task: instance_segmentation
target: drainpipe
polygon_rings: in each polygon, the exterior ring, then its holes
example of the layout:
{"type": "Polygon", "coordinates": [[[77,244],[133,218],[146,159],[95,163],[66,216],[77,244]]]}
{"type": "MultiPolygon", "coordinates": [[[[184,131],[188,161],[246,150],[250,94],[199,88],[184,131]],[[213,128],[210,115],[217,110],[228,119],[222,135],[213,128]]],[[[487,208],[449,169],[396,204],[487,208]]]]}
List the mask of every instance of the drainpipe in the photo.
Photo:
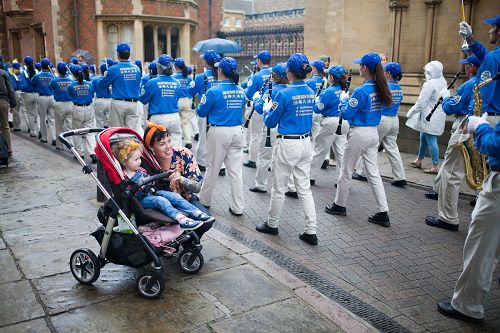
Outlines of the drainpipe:
{"type": "Polygon", "coordinates": [[[212,0],[209,0],[208,3],[209,14],[208,21],[209,34],[208,38],[209,40],[212,36],[212,0]]]}
{"type": "Polygon", "coordinates": [[[73,0],[73,12],[74,22],[75,40],[75,49],[79,49],[78,34],[78,17],[79,15],[77,9],[77,0],[73,0]]]}

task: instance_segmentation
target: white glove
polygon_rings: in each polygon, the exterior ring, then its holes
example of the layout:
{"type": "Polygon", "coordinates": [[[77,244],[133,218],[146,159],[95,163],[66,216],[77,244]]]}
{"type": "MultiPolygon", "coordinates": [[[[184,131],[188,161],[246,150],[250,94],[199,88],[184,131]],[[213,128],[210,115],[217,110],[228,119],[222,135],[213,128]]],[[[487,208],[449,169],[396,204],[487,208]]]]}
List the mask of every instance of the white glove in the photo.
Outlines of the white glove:
{"type": "Polygon", "coordinates": [[[460,22],[459,27],[459,33],[463,38],[467,38],[471,36],[472,34],[472,29],[470,25],[468,23],[464,22],[460,22]]]}
{"type": "Polygon", "coordinates": [[[349,98],[349,93],[344,91],[342,91],[339,97],[341,102],[342,101],[345,99],[349,98]]]}
{"type": "Polygon", "coordinates": [[[320,98],[321,97],[317,96],[315,98],[315,104],[318,104],[320,102],[320,98]]]}
{"type": "Polygon", "coordinates": [[[265,112],[269,112],[271,109],[273,104],[272,101],[266,101],[263,106],[263,111],[265,112]]]}
{"type": "Polygon", "coordinates": [[[488,117],[488,113],[485,112],[481,117],[473,116],[469,116],[468,119],[468,132],[470,133],[474,133],[478,127],[482,124],[488,124],[487,117],[488,117]]]}
{"type": "Polygon", "coordinates": [[[252,98],[252,101],[255,101],[256,99],[260,99],[262,96],[260,92],[258,91],[256,92],[255,92],[252,98]]]}
{"type": "Polygon", "coordinates": [[[450,97],[450,90],[446,89],[445,89],[441,92],[441,96],[443,99],[447,97],[450,97]]]}

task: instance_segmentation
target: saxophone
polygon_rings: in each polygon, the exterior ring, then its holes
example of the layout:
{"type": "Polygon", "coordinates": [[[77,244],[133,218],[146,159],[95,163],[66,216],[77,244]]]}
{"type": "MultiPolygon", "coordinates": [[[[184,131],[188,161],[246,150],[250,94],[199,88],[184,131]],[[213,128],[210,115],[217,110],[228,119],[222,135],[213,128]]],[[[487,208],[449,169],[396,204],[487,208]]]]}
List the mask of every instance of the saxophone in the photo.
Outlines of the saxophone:
{"type": "MultiPolygon", "coordinates": [[[[466,182],[470,188],[476,191],[480,191],[482,188],[482,183],[490,171],[486,160],[487,156],[480,153],[474,143],[475,139],[472,134],[468,139],[457,146],[461,153],[464,159],[465,175],[466,182]]],[[[473,115],[476,116],[481,117],[482,113],[482,107],[483,103],[482,99],[482,95],[479,91],[479,89],[486,85],[491,83],[500,77],[500,72],[496,76],[485,80],[474,86],[473,91],[474,106],[473,111],[473,115]]]]}

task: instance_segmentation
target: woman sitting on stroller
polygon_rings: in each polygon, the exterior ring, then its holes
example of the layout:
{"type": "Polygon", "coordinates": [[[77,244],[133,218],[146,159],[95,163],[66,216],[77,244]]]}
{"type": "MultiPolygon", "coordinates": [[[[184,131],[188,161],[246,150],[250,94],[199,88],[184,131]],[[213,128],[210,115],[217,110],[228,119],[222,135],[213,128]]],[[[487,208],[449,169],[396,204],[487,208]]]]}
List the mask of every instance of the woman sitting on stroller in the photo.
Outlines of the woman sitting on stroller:
{"type": "MultiPolygon", "coordinates": [[[[188,202],[180,195],[174,192],[160,190],[156,191],[150,190],[147,186],[141,188],[134,194],[144,208],[150,208],[160,210],[167,216],[178,222],[182,229],[192,230],[198,228],[205,222],[212,223],[215,219],[188,202]]],[[[137,182],[141,179],[149,176],[145,169],[141,168],[141,145],[132,139],[123,139],[113,143],[111,147],[114,156],[119,162],[125,175],[133,182],[137,182]]]]}

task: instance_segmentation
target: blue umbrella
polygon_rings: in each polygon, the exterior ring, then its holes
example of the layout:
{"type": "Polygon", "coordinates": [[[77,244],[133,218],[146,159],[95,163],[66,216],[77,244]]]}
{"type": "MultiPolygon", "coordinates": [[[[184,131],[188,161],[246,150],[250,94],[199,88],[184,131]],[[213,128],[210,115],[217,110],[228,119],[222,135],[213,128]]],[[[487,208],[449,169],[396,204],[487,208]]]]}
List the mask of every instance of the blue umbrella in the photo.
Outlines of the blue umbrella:
{"type": "Polygon", "coordinates": [[[197,52],[204,52],[208,50],[212,50],[219,54],[228,53],[237,53],[243,50],[241,46],[235,42],[230,40],[218,38],[211,39],[200,41],[193,47],[193,50],[197,52]]]}

